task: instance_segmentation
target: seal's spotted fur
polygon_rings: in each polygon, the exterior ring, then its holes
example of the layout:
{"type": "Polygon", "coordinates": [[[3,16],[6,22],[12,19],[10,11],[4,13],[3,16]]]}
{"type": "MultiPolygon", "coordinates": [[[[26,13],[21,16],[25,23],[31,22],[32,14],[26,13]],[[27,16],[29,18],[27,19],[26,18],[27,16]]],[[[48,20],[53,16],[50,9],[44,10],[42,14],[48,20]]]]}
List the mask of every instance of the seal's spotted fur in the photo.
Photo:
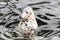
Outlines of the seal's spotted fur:
{"type": "Polygon", "coordinates": [[[24,36],[29,35],[30,38],[33,34],[34,36],[34,33],[38,26],[37,27],[37,22],[36,22],[34,14],[31,7],[27,7],[23,10],[22,14],[21,18],[22,16],[22,19],[19,24],[18,26],[25,32],[22,32],[26,35],[24,36]]]}

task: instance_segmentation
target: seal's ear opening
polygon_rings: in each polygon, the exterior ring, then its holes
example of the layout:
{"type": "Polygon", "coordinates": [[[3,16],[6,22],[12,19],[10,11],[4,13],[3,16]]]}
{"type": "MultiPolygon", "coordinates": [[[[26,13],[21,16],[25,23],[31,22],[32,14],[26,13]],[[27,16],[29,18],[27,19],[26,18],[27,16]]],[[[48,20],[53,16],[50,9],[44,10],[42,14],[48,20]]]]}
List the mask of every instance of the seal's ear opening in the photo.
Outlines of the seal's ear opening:
{"type": "Polygon", "coordinates": [[[24,11],[27,13],[28,15],[28,11],[24,11]]]}

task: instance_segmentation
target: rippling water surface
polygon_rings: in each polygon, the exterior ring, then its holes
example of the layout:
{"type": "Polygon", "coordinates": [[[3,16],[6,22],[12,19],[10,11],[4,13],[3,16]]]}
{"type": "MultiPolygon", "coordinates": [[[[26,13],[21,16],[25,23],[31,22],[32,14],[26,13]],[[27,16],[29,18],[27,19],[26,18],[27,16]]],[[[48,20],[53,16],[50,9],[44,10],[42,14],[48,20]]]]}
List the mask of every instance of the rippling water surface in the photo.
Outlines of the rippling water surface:
{"type": "Polygon", "coordinates": [[[38,39],[38,40],[60,40],[60,0],[20,0],[20,1],[11,1],[12,3],[8,2],[9,5],[11,6],[9,6],[4,3],[4,4],[2,2],[0,2],[1,5],[0,5],[0,40],[18,40],[20,38],[21,35],[20,35],[20,33],[17,31],[17,29],[20,30],[17,28],[17,26],[20,20],[20,16],[21,16],[21,9],[25,8],[26,6],[31,6],[34,11],[38,25],[38,30],[37,31],[38,32],[37,35],[35,39],[37,40],[38,39]],[[11,7],[11,9],[8,8],[11,7]],[[15,7],[15,6],[17,6],[15,7]],[[11,7],[12,6],[12,7],[11,7]],[[11,9],[12,9],[12,10],[11,9]],[[13,11],[13,12],[12,12],[13,11]]]}

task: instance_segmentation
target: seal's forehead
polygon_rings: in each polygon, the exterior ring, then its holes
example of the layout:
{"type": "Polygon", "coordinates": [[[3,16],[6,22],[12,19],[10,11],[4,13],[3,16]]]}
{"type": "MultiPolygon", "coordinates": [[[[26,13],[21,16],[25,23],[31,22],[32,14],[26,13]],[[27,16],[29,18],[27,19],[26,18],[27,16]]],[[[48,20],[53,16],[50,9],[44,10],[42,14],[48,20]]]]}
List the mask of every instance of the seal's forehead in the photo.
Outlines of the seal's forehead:
{"type": "Polygon", "coordinates": [[[32,8],[28,6],[28,7],[25,8],[24,11],[31,11],[32,9],[32,8]]]}
{"type": "Polygon", "coordinates": [[[24,17],[29,15],[32,14],[32,8],[31,7],[28,7],[24,8],[24,9],[21,16],[23,19],[24,17]]]}

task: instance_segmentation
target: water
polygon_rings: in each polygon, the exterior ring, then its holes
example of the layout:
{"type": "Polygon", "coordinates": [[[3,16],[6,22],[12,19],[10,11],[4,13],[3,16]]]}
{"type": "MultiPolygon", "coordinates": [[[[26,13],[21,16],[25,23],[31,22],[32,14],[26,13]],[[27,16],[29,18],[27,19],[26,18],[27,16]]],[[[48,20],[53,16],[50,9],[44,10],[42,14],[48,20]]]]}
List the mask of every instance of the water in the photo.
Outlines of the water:
{"type": "MultiPolygon", "coordinates": [[[[14,12],[11,12],[11,10],[8,7],[10,6],[7,6],[5,7],[5,4],[4,5],[0,5],[0,40],[14,40],[15,39],[21,38],[20,36],[22,35],[19,33],[20,30],[17,28],[17,24],[19,23],[20,19],[19,17],[20,17],[21,14],[21,7],[22,9],[25,8],[28,4],[30,6],[33,8],[34,12],[37,17],[36,17],[37,23],[38,23],[39,27],[37,31],[39,33],[37,34],[36,38],[35,38],[36,40],[38,39],[38,40],[60,40],[60,38],[59,38],[60,36],[59,35],[60,35],[60,0],[32,0],[30,1],[30,0],[28,1],[28,0],[24,1],[24,0],[20,0],[20,1],[11,1],[14,2],[17,7],[16,9],[15,8],[10,8],[13,9],[14,12]],[[18,29],[19,31],[15,30],[18,29]],[[38,17],[37,15],[39,15],[38,17]],[[19,8],[17,9],[17,8],[19,8]],[[3,8],[2,8],[3,7],[3,8]],[[18,10],[19,9],[19,10],[18,10]],[[17,22],[16,22],[17,21],[17,22]]],[[[9,4],[12,5],[12,4],[9,4]]]]}

